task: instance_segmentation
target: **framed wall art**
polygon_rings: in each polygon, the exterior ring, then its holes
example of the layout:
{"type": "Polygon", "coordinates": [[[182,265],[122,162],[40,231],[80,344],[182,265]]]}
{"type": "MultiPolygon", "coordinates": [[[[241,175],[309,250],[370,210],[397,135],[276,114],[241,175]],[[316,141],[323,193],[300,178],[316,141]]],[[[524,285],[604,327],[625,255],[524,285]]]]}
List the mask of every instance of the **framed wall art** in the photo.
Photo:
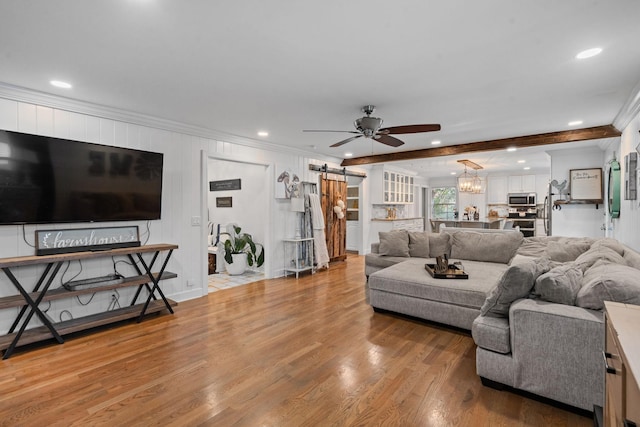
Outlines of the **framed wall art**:
{"type": "Polygon", "coordinates": [[[570,192],[571,200],[588,201],[595,203],[601,203],[603,200],[603,174],[601,168],[592,168],[588,169],[570,169],[570,192]]]}

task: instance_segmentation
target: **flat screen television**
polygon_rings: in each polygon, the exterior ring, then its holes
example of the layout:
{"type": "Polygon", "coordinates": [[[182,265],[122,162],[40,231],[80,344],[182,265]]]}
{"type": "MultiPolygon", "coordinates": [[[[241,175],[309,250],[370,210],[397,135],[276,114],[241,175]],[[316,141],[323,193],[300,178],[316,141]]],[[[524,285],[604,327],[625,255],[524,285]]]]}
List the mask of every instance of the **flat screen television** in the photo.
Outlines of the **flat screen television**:
{"type": "Polygon", "coordinates": [[[163,154],[126,148],[122,148],[9,131],[0,130],[0,225],[15,224],[35,224],[140,220],[155,220],[161,217],[163,154]]]}

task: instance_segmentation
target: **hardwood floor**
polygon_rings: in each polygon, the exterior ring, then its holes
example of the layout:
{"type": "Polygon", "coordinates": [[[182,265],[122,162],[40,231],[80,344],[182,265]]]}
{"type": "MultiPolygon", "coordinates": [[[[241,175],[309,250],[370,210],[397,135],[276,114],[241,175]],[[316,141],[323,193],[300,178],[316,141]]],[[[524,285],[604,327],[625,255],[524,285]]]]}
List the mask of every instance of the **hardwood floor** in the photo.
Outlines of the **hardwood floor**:
{"type": "Polygon", "coordinates": [[[312,276],[262,281],[213,293],[206,297],[178,304],[175,315],[152,316],[140,324],[132,323],[68,339],[64,345],[49,345],[17,352],[8,360],[0,361],[0,422],[2,426],[114,426],[149,425],[274,426],[591,426],[591,419],[512,393],[483,387],[475,372],[475,347],[470,334],[391,315],[374,313],[364,300],[363,257],[349,255],[348,259],[312,276]]]}

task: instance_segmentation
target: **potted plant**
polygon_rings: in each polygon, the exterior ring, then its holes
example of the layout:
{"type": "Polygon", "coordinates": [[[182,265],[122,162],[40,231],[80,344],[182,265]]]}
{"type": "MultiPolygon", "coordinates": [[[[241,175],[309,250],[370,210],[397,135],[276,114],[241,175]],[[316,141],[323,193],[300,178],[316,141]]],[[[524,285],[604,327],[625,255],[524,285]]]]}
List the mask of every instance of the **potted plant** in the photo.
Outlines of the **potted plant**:
{"type": "Polygon", "coordinates": [[[255,261],[257,267],[263,266],[264,260],[264,249],[262,245],[254,242],[251,235],[247,233],[242,233],[240,227],[233,225],[234,233],[221,233],[229,237],[224,243],[224,258],[227,263],[227,270],[229,274],[234,275],[242,274],[246,270],[247,266],[253,266],[255,261]],[[258,245],[260,250],[258,254],[258,245]]]}

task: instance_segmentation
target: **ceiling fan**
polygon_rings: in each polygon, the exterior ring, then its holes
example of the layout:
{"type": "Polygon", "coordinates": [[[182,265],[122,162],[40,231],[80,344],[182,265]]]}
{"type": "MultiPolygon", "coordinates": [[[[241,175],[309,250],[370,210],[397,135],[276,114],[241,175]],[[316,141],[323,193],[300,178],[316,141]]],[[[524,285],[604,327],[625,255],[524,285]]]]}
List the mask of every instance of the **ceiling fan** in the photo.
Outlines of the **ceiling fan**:
{"type": "Polygon", "coordinates": [[[398,147],[404,144],[404,142],[389,135],[394,134],[405,134],[438,131],[442,128],[439,124],[429,124],[409,125],[381,128],[383,122],[382,118],[370,117],[375,110],[375,106],[371,105],[367,105],[361,108],[366,116],[355,120],[354,125],[357,130],[353,131],[321,130],[303,130],[303,132],[336,132],[357,134],[357,135],[338,142],[329,147],[338,147],[358,138],[364,137],[373,139],[381,143],[394,147],[398,147]]]}

